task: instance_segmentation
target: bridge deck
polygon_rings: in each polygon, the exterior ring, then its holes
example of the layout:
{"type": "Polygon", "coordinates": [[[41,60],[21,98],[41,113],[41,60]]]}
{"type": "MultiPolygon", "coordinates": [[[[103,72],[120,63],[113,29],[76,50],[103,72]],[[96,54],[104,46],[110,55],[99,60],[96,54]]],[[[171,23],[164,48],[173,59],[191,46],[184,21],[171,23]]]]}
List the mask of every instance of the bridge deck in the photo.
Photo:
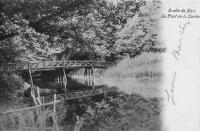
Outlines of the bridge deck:
{"type": "Polygon", "coordinates": [[[33,63],[29,62],[17,63],[1,64],[0,67],[0,71],[4,71],[9,72],[13,71],[28,70],[52,70],[58,68],[62,68],[64,67],[65,69],[82,68],[92,67],[97,68],[107,68],[107,67],[112,65],[115,63],[111,62],[93,61],[87,61],[75,60],[73,61],[49,61],[35,62],[33,63]]]}

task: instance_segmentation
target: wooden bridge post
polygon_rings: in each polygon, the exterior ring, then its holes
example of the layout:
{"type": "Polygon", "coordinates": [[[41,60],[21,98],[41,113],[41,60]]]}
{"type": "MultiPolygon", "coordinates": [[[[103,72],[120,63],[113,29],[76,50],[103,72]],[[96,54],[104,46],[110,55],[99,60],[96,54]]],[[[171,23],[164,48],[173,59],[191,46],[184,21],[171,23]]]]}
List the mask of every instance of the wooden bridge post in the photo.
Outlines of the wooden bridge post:
{"type": "Polygon", "coordinates": [[[35,96],[34,87],[31,73],[30,67],[30,63],[28,61],[28,70],[31,83],[31,95],[36,106],[37,104],[38,106],[35,96]]]}
{"type": "Polygon", "coordinates": [[[64,91],[66,92],[67,79],[66,77],[65,68],[65,59],[63,59],[63,68],[64,80],[64,91]]]}
{"type": "Polygon", "coordinates": [[[53,129],[56,131],[60,131],[57,123],[56,110],[56,105],[57,99],[56,101],[57,97],[56,99],[56,94],[54,94],[53,108],[53,116],[52,114],[53,120],[53,129]]]}
{"type": "Polygon", "coordinates": [[[45,104],[45,100],[43,95],[42,100],[42,109],[44,112],[45,109],[45,105],[44,107],[45,104]]]}
{"type": "Polygon", "coordinates": [[[56,101],[57,97],[56,99],[56,94],[54,94],[53,109],[53,113],[56,114],[56,101]]]}
{"type": "Polygon", "coordinates": [[[28,70],[31,83],[31,95],[36,106],[37,105],[42,104],[41,99],[40,101],[40,96],[39,89],[37,86],[37,91],[36,89],[37,93],[37,97],[35,93],[34,86],[32,76],[30,66],[30,62],[28,62],[28,70]]]}
{"type": "Polygon", "coordinates": [[[94,91],[94,61],[92,59],[92,63],[90,64],[92,64],[91,68],[92,80],[92,87],[94,91]]]}

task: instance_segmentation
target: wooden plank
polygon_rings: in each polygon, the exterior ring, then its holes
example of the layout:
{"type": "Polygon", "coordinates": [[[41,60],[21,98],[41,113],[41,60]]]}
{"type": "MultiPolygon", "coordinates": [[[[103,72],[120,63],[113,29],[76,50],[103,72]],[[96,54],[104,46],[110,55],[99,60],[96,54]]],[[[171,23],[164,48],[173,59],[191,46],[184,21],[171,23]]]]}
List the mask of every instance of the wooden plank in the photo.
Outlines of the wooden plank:
{"type": "MultiPolygon", "coordinates": [[[[14,112],[19,112],[27,110],[31,110],[37,108],[41,108],[39,107],[51,105],[54,103],[52,102],[49,103],[46,103],[42,105],[32,106],[34,107],[29,107],[21,109],[13,110],[1,113],[0,114],[1,115],[2,115],[14,112]]],[[[60,100],[55,101],[58,103],[62,101],[60,100]]],[[[63,100],[64,100],[64,99],[63,98],[63,100]]]]}
{"type": "Polygon", "coordinates": [[[65,99],[57,100],[54,101],[49,103],[41,104],[43,105],[38,105],[31,107],[29,107],[21,109],[13,110],[1,113],[0,114],[1,115],[3,115],[14,112],[18,112],[27,110],[31,110],[33,109],[42,107],[54,104],[55,101],[57,103],[58,103],[62,102],[67,99],[67,100],[72,99],[80,98],[81,97],[92,96],[108,92],[113,91],[115,90],[111,89],[105,89],[107,90],[101,89],[96,89],[95,91],[93,90],[85,91],[81,91],[73,93],[66,93],[67,97],[65,99]]]}
{"type": "Polygon", "coordinates": [[[54,129],[54,131],[60,131],[60,130],[57,123],[56,115],[55,114],[52,116],[53,120],[54,125],[53,123],[54,129]]]}
{"type": "Polygon", "coordinates": [[[37,102],[35,96],[34,88],[33,81],[30,68],[29,67],[29,63],[28,65],[28,69],[29,75],[31,82],[31,95],[35,104],[36,106],[37,104],[37,102]]]}
{"type": "Polygon", "coordinates": [[[55,115],[56,113],[56,94],[54,94],[54,96],[53,107],[53,111],[55,115]]]}
{"type": "Polygon", "coordinates": [[[54,123],[53,126],[55,130],[55,131],[59,131],[58,124],[57,124],[56,111],[56,94],[54,94],[53,108],[53,116],[52,114],[53,122],[54,123]]]}
{"type": "Polygon", "coordinates": [[[63,68],[64,80],[64,90],[66,93],[67,88],[66,90],[67,83],[67,79],[65,71],[65,59],[63,62],[63,68]]]}
{"type": "Polygon", "coordinates": [[[42,110],[45,110],[45,106],[44,103],[45,105],[45,100],[43,96],[42,98],[42,110]]]}

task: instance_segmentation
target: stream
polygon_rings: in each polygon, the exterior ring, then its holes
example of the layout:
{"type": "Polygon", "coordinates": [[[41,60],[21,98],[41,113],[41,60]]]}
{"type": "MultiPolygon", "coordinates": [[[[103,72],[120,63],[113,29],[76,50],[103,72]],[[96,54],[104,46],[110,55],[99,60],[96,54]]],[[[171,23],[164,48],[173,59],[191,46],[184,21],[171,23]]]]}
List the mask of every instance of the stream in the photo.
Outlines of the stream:
{"type": "MultiPolygon", "coordinates": [[[[107,78],[100,75],[89,76],[85,76],[81,74],[75,74],[68,76],[67,74],[67,81],[61,71],[52,71],[45,74],[37,73],[33,73],[33,81],[34,85],[38,86],[40,89],[41,96],[51,96],[55,94],[59,95],[64,98],[66,97],[67,93],[85,91],[91,92],[97,90],[102,90],[102,93],[97,94],[93,94],[85,97],[79,97],[75,99],[66,100],[63,104],[59,107],[58,112],[61,124],[65,130],[72,130],[74,125],[76,122],[76,116],[84,117],[83,118],[88,120],[88,113],[90,116],[90,119],[94,119],[97,108],[98,102],[99,104],[106,103],[110,103],[110,99],[117,98],[123,96],[135,96],[134,100],[138,99],[145,103],[149,105],[149,103],[143,100],[152,100],[155,98],[160,98],[160,91],[159,87],[160,87],[162,83],[156,82],[150,82],[140,81],[135,78],[107,78]],[[109,90],[105,93],[104,90],[109,90]]],[[[89,120],[85,124],[85,126],[90,126],[95,124],[87,124],[89,123],[93,123],[89,120]]],[[[108,105],[109,108],[113,106],[108,105]]],[[[141,106],[145,106],[142,103],[141,106]]],[[[157,104],[155,104],[155,105],[157,109],[157,104]]],[[[90,130],[87,127],[86,130],[90,130]]],[[[95,128],[91,130],[96,130],[95,128]]],[[[141,119],[143,119],[141,115],[141,119]]],[[[147,111],[149,110],[144,109],[147,111]]],[[[97,119],[93,120],[94,121],[97,119]]]]}

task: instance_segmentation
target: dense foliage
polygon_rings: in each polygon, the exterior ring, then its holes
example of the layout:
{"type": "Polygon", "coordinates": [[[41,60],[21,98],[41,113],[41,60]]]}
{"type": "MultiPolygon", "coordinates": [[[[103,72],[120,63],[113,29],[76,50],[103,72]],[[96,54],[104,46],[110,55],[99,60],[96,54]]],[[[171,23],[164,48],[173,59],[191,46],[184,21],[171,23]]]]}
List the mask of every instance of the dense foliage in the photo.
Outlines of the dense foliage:
{"type": "Polygon", "coordinates": [[[78,102],[77,106],[78,105],[81,105],[76,107],[74,106],[68,106],[67,111],[68,112],[65,119],[63,121],[63,125],[66,129],[66,130],[70,128],[76,121],[76,119],[73,119],[73,113],[71,112],[70,111],[69,107],[78,110],[74,112],[76,112],[81,116],[84,118],[84,123],[82,127],[81,126],[81,131],[122,131],[135,130],[139,131],[141,130],[156,131],[160,130],[160,121],[159,117],[160,113],[159,100],[157,99],[146,99],[138,95],[128,95],[121,93],[113,93],[115,92],[109,93],[107,98],[105,97],[99,101],[95,101],[95,98],[92,98],[89,102],[86,100],[82,100],[82,102],[78,102]],[[83,110],[85,111],[80,111],[83,110]]]}
{"type": "MultiPolygon", "coordinates": [[[[0,65],[3,63],[33,61],[60,59],[96,59],[102,57],[107,60],[114,59],[119,57],[128,55],[134,57],[146,51],[160,51],[163,47],[159,34],[159,10],[162,4],[157,0],[148,1],[142,0],[0,0],[0,65]]],[[[108,97],[100,101],[91,103],[86,103],[82,102],[83,111],[80,116],[85,119],[82,130],[129,130],[141,130],[146,129],[154,131],[159,130],[159,122],[158,116],[160,115],[159,102],[153,99],[147,100],[140,96],[134,95],[129,96],[124,94],[118,94],[118,97],[108,97]]],[[[24,87],[24,81],[18,75],[11,73],[0,73],[0,91],[6,96],[12,97],[24,87]]],[[[112,72],[119,74],[118,68],[112,68],[112,72]]],[[[131,75],[124,70],[129,68],[123,68],[123,72],[131,75]]],[[[68,107],[69,115],[73,115],[68,107]]],[[[132,63],[125,64],[128,65],[136,66],[132,63]]],[[[142,72],[138,77],[142,76],[142,72]]],[[[75,108],[73,105],[69,107],[75,108]]],[[[63,120],[59,118],[59,122],[63,120]]]]}
{"type": "MultiPolygon", "coordinates": [[[[159,49],[163,47],[159,39],[159,11],[161,4],[158,0],[149,1],[141,0],[0,0],[0,63],[35,61],[54,59],[58,60],[59,59],[96,59],[102,57],[107,60],[113,60],[118,57],[129,55],[133,57],[145,51],[149,51],[153,49],[159,49]]],[[[18,90],[18,85],[24,84],[15,77],[10,78],[9,75],[1,73],[0,76],[0,90],[12,90],[14,85],[18,90]],[[15,81],[20,83],[18,83],[11,85],[9,81],[15,81]]]]}
{"type": "Polygon", "coordinates": [[[85,59],[97,58],[99,56],[123,55],[126,53],[133,56],[138,54],[138,53],[160,44],[158,40],[158,22],[160,3],[155,0],[151,2],[140,0],[129,0],[114,2],[103,0],[10,0],[0,0],[0,63],[24,61],[33,61],[56,57],[56,59],[60,59],[64,57],[67,59],[79,59],[80,55],[85,55],[85,59]]]}

